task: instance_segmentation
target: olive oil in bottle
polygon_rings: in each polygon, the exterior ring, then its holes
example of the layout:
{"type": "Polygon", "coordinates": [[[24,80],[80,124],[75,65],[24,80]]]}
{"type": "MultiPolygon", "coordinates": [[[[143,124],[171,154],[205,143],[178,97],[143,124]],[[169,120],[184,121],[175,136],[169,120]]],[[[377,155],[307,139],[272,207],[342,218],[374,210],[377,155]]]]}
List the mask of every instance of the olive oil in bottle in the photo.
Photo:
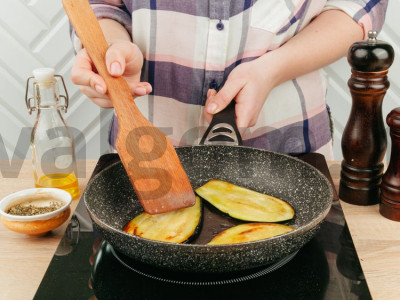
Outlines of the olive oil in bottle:
{"type": "Polygon", "coordinates": [[[33,71],[33,77],[28,78],[26,98],[26,102],[29,112],[37,111],[37,118],[31,136],[31,142],[32,160],[35,184],[36,187],[50,187],[62,189],[70,193],[73,199],[77,199],[80,195],[77,174],[76,163],[73,138],[68,127],[61,114],[61,110],[66,112],[68,104],[68,96],[63,79],[60,75],[55,75],[54,69],[48,68],[40,68],[33,71]],[[65,95],[60,95],[58,87],[58,82],[56,78],[60,78],[64,87],[65,95]],[[33,97],[28,97],[29,87],[29,82],[33,78],[33,97]],[[60,103],[63,98],[64,103],[60,103]]]}
{"type": "Polygon", "coordinates": [[[62,189],[70,193],[73,199],[76,199],[79,195],[79,187],[78,180],[74,174],[58,173],[53,174],[49,174],[43,175],[37,180],[35,178],[35,187],[41,188],[42,187],[52,187],[62,189]]]}

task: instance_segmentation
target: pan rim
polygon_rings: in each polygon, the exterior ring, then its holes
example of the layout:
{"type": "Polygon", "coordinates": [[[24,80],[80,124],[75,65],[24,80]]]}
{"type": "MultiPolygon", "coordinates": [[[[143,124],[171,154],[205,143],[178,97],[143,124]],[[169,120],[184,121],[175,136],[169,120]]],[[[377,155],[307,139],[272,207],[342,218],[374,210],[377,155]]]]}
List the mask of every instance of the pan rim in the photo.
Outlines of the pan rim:
{"type": "Polygon", "coordinates": [[[283,157],[290,160],[294,160],[317,173],[319,176],[328,187],[330,201],[328,201],[323,210],[310,222],[300,227],[295,227],[292,231],[273,237],[261,240],[242,243],[217,245],[197,244],[179,244],[153,240],[140,237],[129,234],[120,229],[115,228],[101,221],[93,212],[88,209],[87,198],[87,192],[97,177],[107,170],[114,167],[119,164],[123,164],[121,161],[117,161],[104,168],[101,172],[97,174],[89,181],[83,194],[83,199],[90,216],[97,225],[107,229],[115,233],[122,234],[137,242],[137,241],[146,243],[150,246],[157,246],[177,248],[181,251],[184,249],[188,249],[188,251],[193,251],[193,248],[201,252],[206,253],[210,249],[223,250],[228,248],[239,250],[243,248],[246,248],[251,245],[256,245],[266,243],[264,242],[278,240],[288,236],[302,234],[314,228],[323,221],[327,214],[328,214],[333,202],[333,190],[331,184],[322,172],[313,166],[298,158],[285,153],[276,152],[268,150],[245,146],[208,145],[195,145],[191,146],[177,146],[176,149],[188,149],[209,147],[238,148],[250,149],[254,151],[266,152],[283,157]]]}

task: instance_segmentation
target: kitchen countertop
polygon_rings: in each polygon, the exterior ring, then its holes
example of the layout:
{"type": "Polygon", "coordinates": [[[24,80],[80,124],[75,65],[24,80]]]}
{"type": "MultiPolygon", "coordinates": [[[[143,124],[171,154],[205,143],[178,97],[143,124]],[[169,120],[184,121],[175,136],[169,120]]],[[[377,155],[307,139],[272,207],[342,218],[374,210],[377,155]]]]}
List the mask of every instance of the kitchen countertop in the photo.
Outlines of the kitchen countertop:
{"type": "MultiPolygon", "coordinates": [[[[342,208],[371,294],[373,299],[400,299],[400,223],[389,220],[379,215],[379,205],[367,206],[355,206],[341,201],[342,208]]],[[[7,230],[0,222],[0,300],[19,299],[32,299],[44,275],[58,245],[63,235],[68,222],[66,222],[50,234],[43,237],[30,237],[7,230]]],[[[8,172],[5,177],[0,179],[0,198],[17,191],[33,187],[33,175],[30,161],[24,161],[20,172],[8,172]]],[[[79,178],[80,191],[83,191],[98,160],[88,160],[78,163],[81,170],[86,170],[83,178],[79,178]]],[[[340,161],[327,162],[337,190],[338,188],[340,169],[340,161]]],[[[71,207],[73,211],[78,204],[78,200],[73,200],[71,207]]],[[[5,167],[9,167],[9,162],[5,162],[5,167]]]]}

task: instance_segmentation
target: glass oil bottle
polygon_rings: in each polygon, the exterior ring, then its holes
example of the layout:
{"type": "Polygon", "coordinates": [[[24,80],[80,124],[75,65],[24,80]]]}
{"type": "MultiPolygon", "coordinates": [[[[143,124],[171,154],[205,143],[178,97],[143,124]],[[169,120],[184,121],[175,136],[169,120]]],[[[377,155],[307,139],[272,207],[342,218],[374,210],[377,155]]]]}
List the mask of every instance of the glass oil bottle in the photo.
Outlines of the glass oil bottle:
{"type": "Polygon", "coordinates": [[[31,141],[32,161],[35,185],[37,187],[49,187],[62,189],[70,193],[73,199],[78,198],[80,193],[77,175],[76,161],[74,149],[74,141],[69,129],[61,114],[61,110],[66,112],[68,105],[68,95],[63,78],[59,75],[55,75],[54,69],[50,68],[40,68],[33,71],[33,77],[29,77],[27,81],[26,92],[26,104],[30,115],[33,111],[37,111],[37,118],[31,134],[31,141]],[[64,89],[65,95],[59,93],[57,77],[61,80],[64,89]],[[33,97],[29,97],[30,83],[33,79],[33,97]]]}

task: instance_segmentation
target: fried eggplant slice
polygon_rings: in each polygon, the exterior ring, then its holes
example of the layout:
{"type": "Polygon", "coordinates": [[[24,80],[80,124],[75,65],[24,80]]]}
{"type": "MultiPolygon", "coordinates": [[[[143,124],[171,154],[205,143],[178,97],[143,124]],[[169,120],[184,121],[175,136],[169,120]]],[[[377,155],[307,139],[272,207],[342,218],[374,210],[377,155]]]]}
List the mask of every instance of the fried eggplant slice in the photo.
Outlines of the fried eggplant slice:
{"type": "Polygon", "coordinates": [[[264,194],[236,185],[223,181],[213,179],[195,190],[197,194],[218,209],[232,217],[240,220],[254,222],[280,222],[289,220],[294,217],[294,208],[287,202],[272,196],[264,194]]]}
{"type": "Polygon", "coordinates": [[[196,197],[196,201],[194,205],[190,207],[155,215],[152,215],[144,212],[134,218],[125,226],[123,230],[128,233],[134,235],[144,238],[154,240],[173,243],[183,243],[188,241],[196,235],[200,229],[202,213],[201,201],[199,197],[196,197]]]}
{"type": "Polygon", "coordinates": [[[214,245],[229,244],[242,243],[254,241],[261,240],[284,234],[295,229],[292,227],[280,224],[262,223],[247,223],[232,227],[220,233],[211,240],[207,245],[214,245]]]}

